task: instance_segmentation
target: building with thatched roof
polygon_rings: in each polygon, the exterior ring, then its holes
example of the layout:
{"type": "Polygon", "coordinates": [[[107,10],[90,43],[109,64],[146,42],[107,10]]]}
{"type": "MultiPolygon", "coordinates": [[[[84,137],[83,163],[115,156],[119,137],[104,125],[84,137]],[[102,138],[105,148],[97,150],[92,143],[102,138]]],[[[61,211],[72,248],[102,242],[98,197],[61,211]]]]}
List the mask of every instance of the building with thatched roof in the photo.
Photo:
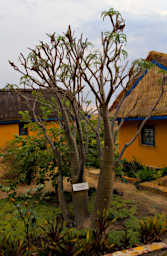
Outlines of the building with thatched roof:
{"type": "MultiPolygon", "coordinates": [[[[13,139],[15,134],[16,135],[21,135],[19,136],[31,134],[33,133],[27,129],[29,128],[25,128],[24,124],[21,120],[21,116],[18,111],[29,111],[30,115],[33,120],[33,116],[31,112],[31,109],[34,101],[31,89],[20,89],[18,94],[13,90],[0,90],[0,148],[4,147],[7,143],[9,141],[13,139]],[[24,97],[28,98],[27,102],[24,97]]],[[[42,91],[46,93],[44,93],[47,99],[53,95],[45,90],[42,91]]],[[[55,116],[51,115],[48,121],[51,121],[56,120],[55,116]]],[[[36,109],[37,107],[36,112],[39,113],[40,111],[39,105],[37,103],[36,109]]]]}
{"type": "Polygon", "coordinates": [[[129,142],[136,133],[142,121],[152,112],[152,113],[149,119],[145,124],[134,143],[129,147],[123,156],[125,158],[129,161],[136,160],[144,165],[158,168],[167,167],[167,54],[151,51],[146,59],[154,64],[152,68],[139,73],[135,79],[131,82],[130,86],[119,95],[115,104],[116,107],[122,96],[126,94],[126,97],[118,113],[118,122],[124,121],[119,131],[119,149],[120,153],[124,145],[129,142]],[[163,95],[161,94],[163,89],[163,95]],[[157,102],[159,98],[159,102],[157,102]]]}

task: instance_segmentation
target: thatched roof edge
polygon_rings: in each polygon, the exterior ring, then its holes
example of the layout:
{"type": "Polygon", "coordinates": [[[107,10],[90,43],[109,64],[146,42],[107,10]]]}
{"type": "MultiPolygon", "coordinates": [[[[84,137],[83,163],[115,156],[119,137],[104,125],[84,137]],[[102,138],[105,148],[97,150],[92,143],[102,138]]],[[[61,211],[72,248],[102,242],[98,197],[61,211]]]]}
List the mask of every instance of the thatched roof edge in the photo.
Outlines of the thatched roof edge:
{"type": "MultiPolygon", "coordinates": [[[[145,70],[145,71],[141,76],[141,71],[136,77],[136,78],[131,81],[130,82],[125,89],[120,93],[115,101],[112,106],[110,110],[111,115],[122,97],[125,95],[130,97],[125,98],[126,104],[127,105],[123,104],[124,105],[120,109],[118,116],[121,117],[123,112],[123,108],[125,110],[128,104],[132,106],[131,102],[136,99],[134,98],[135,94],[140,92],[141,94],[141,90],[145,89],[144,96],[140,96],[144,98],[143,103],[144,101],[146,106],[149,100],[154,101],[150,98],[153,97],[152,98],[156,97],[156,92],[158,92],[158,88],[157,80],[159,76],[159,75],[156,70],[150,69],[152,70],[145,70]],[[151,81],[146,81],[149,79],[147,74],[147,77],[146,75],[148,72],[150,77],[150,72],[152,72],[153,77],[154,75],[154,81],[152,77],[151,81]],[[148,88],[148,85],[145,84],[150,84],[148,88]],[[138,84],[140,88],[136,88],[138,87],[138,84]],[[146,98],[147,96],[147,100],[146,102],[146,98]],[[146,76],[147,78],[144,77],[146,76]],[[129,95],[132,94],[134,95],[129,95]]],[[[164,70],[167,71],[167,54],[159,53],[160,52],[151,51],[148,55],[145,61],[149,61],[156,65],[156,67],[164,70]]],[[[142,106],[144,109],[144,104],[143,107],[140,100],[140,103],[135,106],[135,109],[134,114],[130,112],[130,115],[126,114],[129,111],[125,111],[124,115],[122,116],[127,117],[143,116],[140,114],[145,112],[143,111],[140,112],[142,106]]],[[[167,102],[166,105],[164,100],[163,98],[162,103],[162,104],[158,106],[155,113],[152,114],[157,115],[166,115],[167,113],[167,102]]],[[[166,97],[167,99],[167,94],[166,97]]]]}

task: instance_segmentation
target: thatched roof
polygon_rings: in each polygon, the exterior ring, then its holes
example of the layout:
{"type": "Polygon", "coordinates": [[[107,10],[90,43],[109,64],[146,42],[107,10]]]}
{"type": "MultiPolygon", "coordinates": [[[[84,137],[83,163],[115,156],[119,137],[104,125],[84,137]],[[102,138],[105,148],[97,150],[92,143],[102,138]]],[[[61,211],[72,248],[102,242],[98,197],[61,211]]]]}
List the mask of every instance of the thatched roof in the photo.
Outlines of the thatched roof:
{"type": "MultiPolygon", "coordinates": [[[[26,102],[18,95],[20,94],[16,94],[11,90],[0,90],[0,121],[17,120],[21,119],[20,118],[20,116],[18,113],[20,110],[25,111],[23,110],[27,110],[26,102]]],[[[26,90],[22,92],[26,94],[27,95],[31,95],[32,91],[30,90],[26,90]]]]}
{"type": "MultiPolygon", "coordinates": [[[[1,122],[16,120],[14,121],[20,120],[21,117],[18,112],[21,111],[25,111],[25,110],[29,111],[31,116],[32,116],[32,114],[30,110],[34,100],[31,89],[19,89],[18,92],[17,92],[13,90],[0,90],[0,122],[3,123],[1,122]],[[25,96],[28,100],[27,102],[22,96],[25,96]]],[[[47,90],[41,90],[48,100],[53,94],[48,92],[47,90]]],[[[37,113],[39,113],[40,109],[39,110],[39,105],[36,106],[37,113]]]]}
{"type": "MultiPolygon", "coordinates": [[[[167,74],[160,72],[163,70],[167,71],[167,54],[159,53],[160,52],[151,51],[146,59],[147,60],[153,62],[155,65],[150,69],[143,74],[139,73],[136,79],[130,82],[128,86],[128,91],[130,87],[133,88],[129,92],[118,113],[118,117],[143,117],[147,116],[155,104],[155,103],[160,95],[162,86],[162,81],[164,85],[164,93],[159,103],[156,107],[151,116],[160,116],[167,115],[167,74]]],[[[125,91],[120,94],[115,102],[114,106],[115,108],[120,99],[127,91],[125,91]]]]}

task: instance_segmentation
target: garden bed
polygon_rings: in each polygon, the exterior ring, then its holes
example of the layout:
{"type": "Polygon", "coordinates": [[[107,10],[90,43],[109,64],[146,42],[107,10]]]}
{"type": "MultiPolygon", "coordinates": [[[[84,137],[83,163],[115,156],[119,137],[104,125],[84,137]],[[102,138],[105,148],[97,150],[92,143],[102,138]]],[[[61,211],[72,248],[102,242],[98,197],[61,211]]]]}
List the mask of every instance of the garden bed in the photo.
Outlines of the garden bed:
{"type": "MultiPolygon", "coordinates": [[[[110,220],[116,217],[117,218],[116,222],[112,223],[111,226],[110,232],[113,232],[110,236],[111,243],[117,244],[116,248],[111,251],[116,251],[120,250],[124,248],[130,248],[142,242],[138,238],[137,233],[138,227],[137,220],[146,217],[161,213],[166,212],[167,208],[167,202],[164,198],[146,191],[137,190],[133,184],[129,183],[125,183],[121,182],[119,178],[117,178],[114,187],[118,194],[114,195],[111,204],[109,215],[110,220]],[[126,240],[125,233],[128,229],[129,239],[124,246],[124,242],[122,242],[122,238],[126,240]]],[[[7,198],[3,200],[0,200],[1,208],[1,220],[0,225],[3,232],[1,232],[7,234],[9,230],[11,234],[12,227],[14,226],[19,228],[19,232],[14,230],[12,233],[21,235],[19,236],[23,238],[23,225],[21,225],[21,220],[17,221],[16,215],[16,210],[14,210],[11,204],[7,202],[7,198]],[[18,224],[16,226],[16,221],[18,224]]],[[[49,214],[53,212],[53,209],[57,210],[56,202],[49,199],[45,201],[45,197],[44,200],[33,199],[40,202],[33,208],[34,214],[38,216],[40,222],[44,221],[45,217],[49,217],[49,214]],[[43,212],[47,215],[45,216],[41,214],[43,212]]],[[[90,188],[97,186],[97,178],[99,174],[99,170],[93,169],[89,169],[86,179],[88,180],[90,188]]],[[[95,195],[95,189],[93,195],[90,199],[89,204],[89,208],[90,212],[93,208],[95,195]]],[[[70,198],[71,193],[68,191],[68,197],[70,198]]],[[[115,256],[118,254],[112,254],[115,256]]],[[[151,256],[155,254],[149,254],[151,256]]]]}

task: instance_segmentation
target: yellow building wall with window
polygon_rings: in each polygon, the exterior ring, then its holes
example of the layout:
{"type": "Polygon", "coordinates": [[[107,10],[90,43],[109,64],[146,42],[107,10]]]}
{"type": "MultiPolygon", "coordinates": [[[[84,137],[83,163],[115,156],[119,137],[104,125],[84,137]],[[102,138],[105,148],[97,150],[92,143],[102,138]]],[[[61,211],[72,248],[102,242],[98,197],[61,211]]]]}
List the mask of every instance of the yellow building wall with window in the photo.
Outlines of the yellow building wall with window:
{"type": "MultiPolygon", "coordinates": [[[[154,167],[156,168],[160,168],[167,167],[167,120],[156,120],[152,121],[148,121],[146,125],[150,125],[155,128],[154,129],[154,133],[155,145],[153,146],[141,144],[141,134],[137,137],[136,141],[130,146],[128,147],[123,156],[126,160],[131,161],[135,160],[146,166],[154,167]]],[[[122,127],[120,128],[119,133],[119,152],[121,152],[122,147],[123,149],[124,144],[129,142],[133,136],[135,136],[137,129],[138,128],[141,121],[125,121],[122,127]]]]}
{"type": "MultiPolygon", "coordinates": [[[[9,142],[13,140],[15,135],[18,135],[19,137],[19,123],[15,123],[13,124],[0,124],[0,147],[1,149],[5,147],[9,142]]],[[[48,123],[47,127],[50,128],[55,126],[58,127],[58,125],[55,121],[55,125],[53,122],[48,122],[48,123]]],[[[28,135],[35,135],[36,133],[32,131],[28,128],[28,135]]]]}

